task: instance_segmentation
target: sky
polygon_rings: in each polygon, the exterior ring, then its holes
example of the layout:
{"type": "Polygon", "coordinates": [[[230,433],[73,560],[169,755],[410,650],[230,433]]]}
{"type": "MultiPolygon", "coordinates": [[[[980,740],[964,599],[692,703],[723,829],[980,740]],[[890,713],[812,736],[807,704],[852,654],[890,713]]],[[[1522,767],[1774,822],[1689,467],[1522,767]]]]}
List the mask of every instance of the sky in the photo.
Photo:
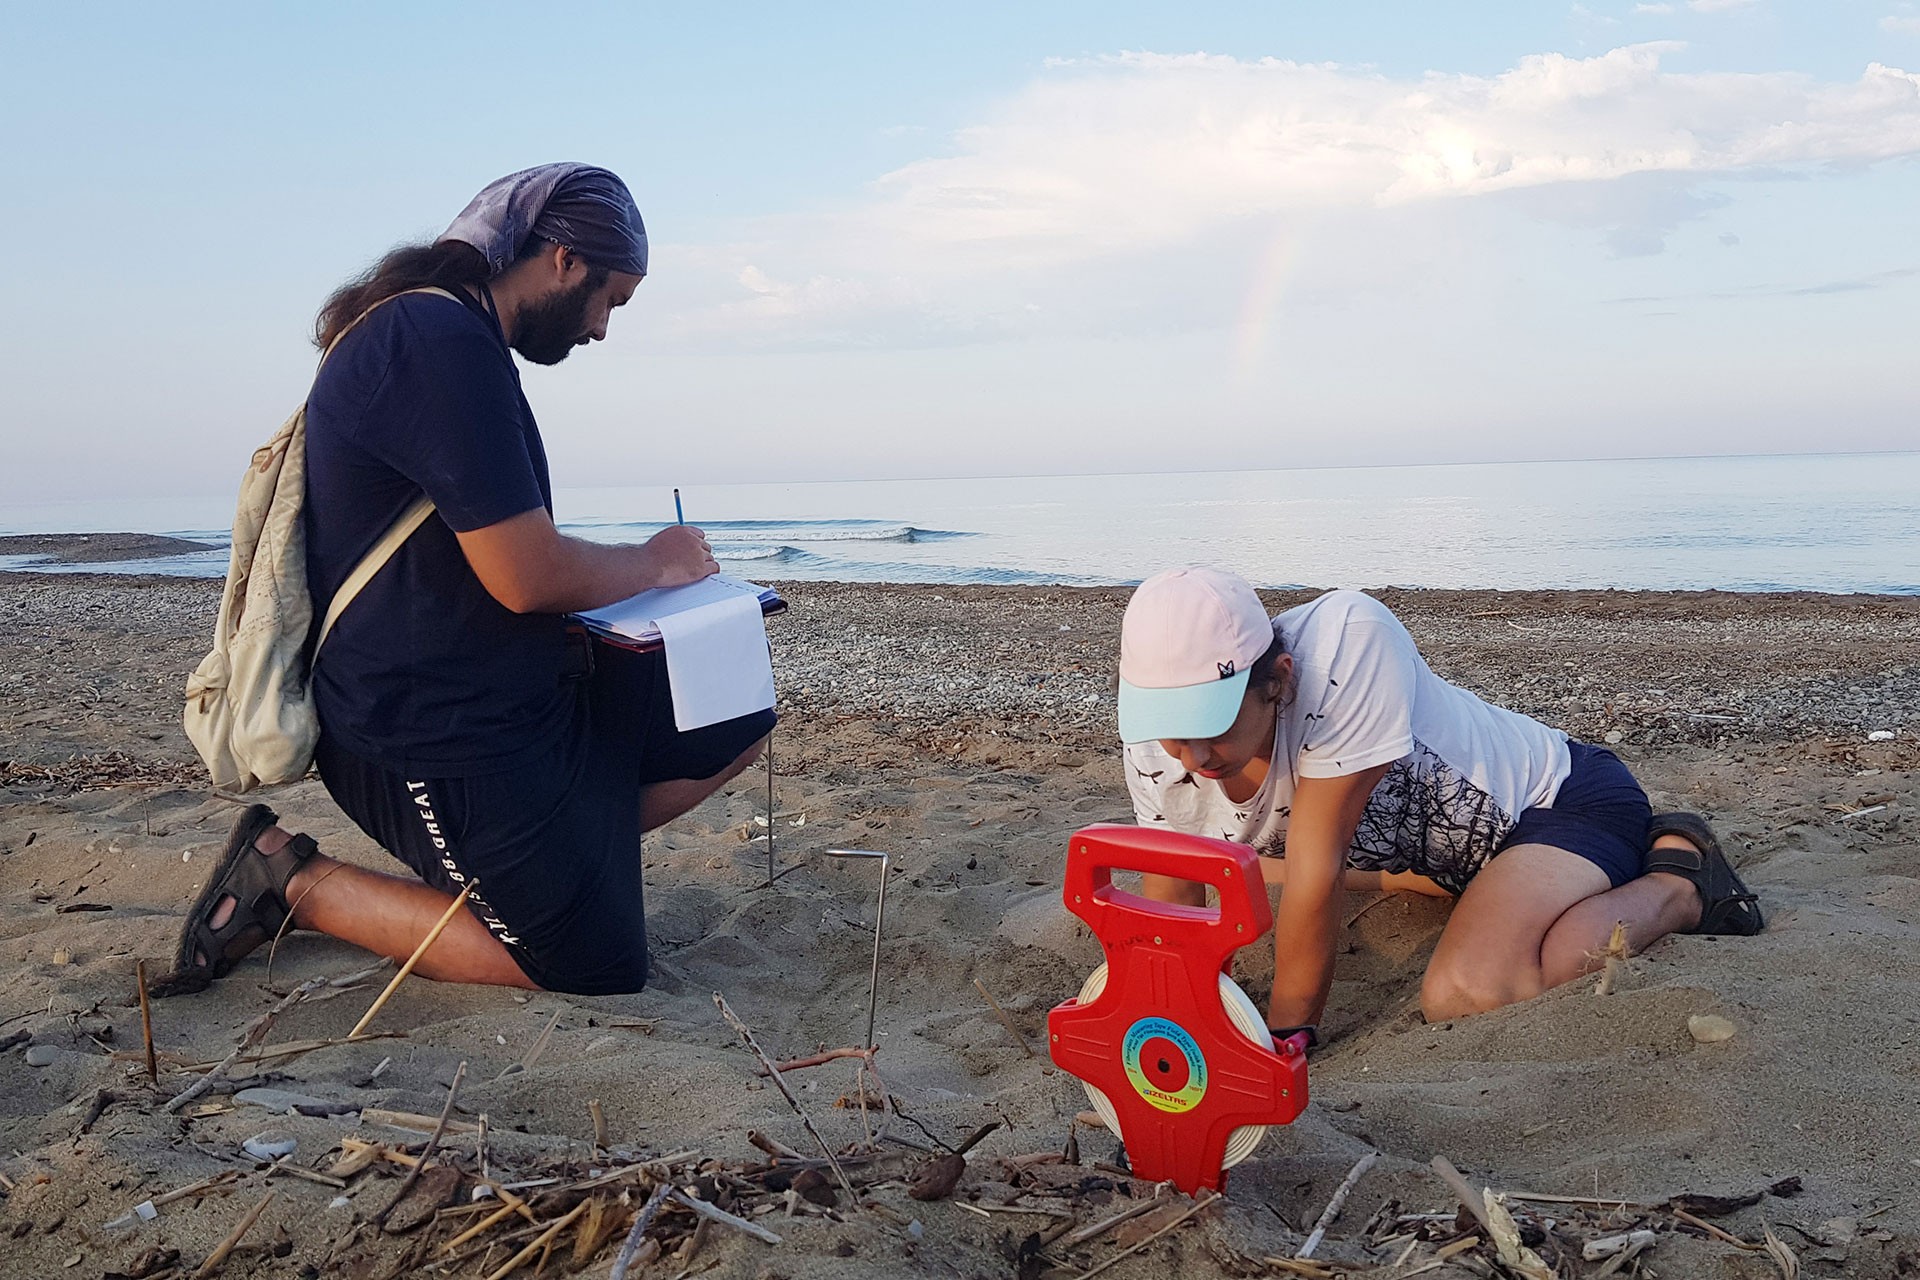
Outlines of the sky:
{"type": "Polygon", "coordinates": [[[204,4],[0,6],[0,111],[7,122],[0,231],[14,250],[0,322],[0,504],[230,492],[248,455],[300,401],[313,374],[312,317],[326,293],[398,242],[431,239],[493,177],[552,159],[601,163],[627,178],[650,228],[651,272],[605,342],[524,376],[561,487],[1920,448],[1914,331],[1920,272],[1920,5],[1906,0],[1594,0],[1590,3],[1062,3],[786,5],[204,4]]]}

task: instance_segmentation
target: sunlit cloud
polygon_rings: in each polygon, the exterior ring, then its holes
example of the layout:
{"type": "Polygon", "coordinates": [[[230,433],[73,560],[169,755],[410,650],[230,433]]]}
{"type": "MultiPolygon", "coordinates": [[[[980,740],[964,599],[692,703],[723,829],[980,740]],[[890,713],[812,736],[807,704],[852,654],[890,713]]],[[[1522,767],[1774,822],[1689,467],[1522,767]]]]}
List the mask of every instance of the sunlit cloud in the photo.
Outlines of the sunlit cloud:
{"type": "MultiPolygon", "coordinates": [[[[859,199],[835,211],[756,224],[753,244],[710,252],[732,298],[680,316],[682,332],[752,336],[806,323],[820,332],[920,341],[975,340],[1021,329],[1052,279],[1104,262],[1123,275],[1163,255],[1204,256],[1210,236],[1265,223],[1261,244],[1292,244],[1287,228],[1352,212],[1540,192],[1521,206],[1540,218],[1598,230],[1605,252],[1621,257],[1660,252],[1668,232],[1726,202],[1698,188],[1711,179],[1861,165],[1920,153],[1920,75],[1874,62],[1852,81],[1821,81],[1799,73],[1679,72],[1662,66],[1686,46],[1652,41],[1581,59],[1551,52],[1526,57],[1498,76],[1432,73],[1407,79],[1339,65],[1138,52],[1051,62],[1033,82],[951,137],[946,149],[881,175],[859,199]],[[803,275],[770,264],[804,262],[803,275]]],[[[1263,293],[1287,276],[1270,250],[1256,250],[1263,293]]]]}

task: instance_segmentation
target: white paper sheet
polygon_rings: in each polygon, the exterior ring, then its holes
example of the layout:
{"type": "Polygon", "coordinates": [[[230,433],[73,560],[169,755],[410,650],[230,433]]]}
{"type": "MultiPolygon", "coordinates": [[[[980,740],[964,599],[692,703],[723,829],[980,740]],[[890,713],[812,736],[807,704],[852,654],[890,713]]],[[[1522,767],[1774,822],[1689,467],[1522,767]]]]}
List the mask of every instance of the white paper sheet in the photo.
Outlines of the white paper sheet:
{"type": "Polygon", "coordinates": [[[759,599],[752,593],[732,593],[695,608],[660,616],[656,621],[663,640],[676,727],[684,732],[773,707],[775,695],[770,657],[759,599]]]}
{"type": "Polygon", "coordinates": [[[650,641],[661,636],[660,622],[664,617],[699,608],[714,602],[744,597],[759,601],[774,596],[768,588],[724,575],[712,575],[704,579],[679,587],[654,589],[579,615],[591,625],[639,641],[650,641]]]}

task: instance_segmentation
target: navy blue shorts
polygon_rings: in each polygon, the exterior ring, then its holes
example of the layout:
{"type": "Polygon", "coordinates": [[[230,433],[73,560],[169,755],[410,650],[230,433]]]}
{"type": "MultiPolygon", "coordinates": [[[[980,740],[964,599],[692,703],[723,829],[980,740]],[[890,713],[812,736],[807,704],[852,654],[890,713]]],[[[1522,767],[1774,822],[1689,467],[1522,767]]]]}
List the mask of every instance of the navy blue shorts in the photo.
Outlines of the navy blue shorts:
{"type": "Polygon", "coordinates": [[[1591,862],[1606,874],[1614,888],[1643,875],[1648,851],[1651,810],[1646,793],[1621,760],[1609,749],[1570,741],[1571,770],[1550,807],[1527,808],[1495,853],[1516,845],[1541,844],[1569,851],[1591,862]]]}
{"type": "Polygon", "coordinates": [[[462,778],[412,778],[334,747],[323,734],[315,762],[333,800],[360,828],[429,884],[450,893],[478,880],[467,906],[503,944],[530,980],[547,990],[590,996],[640,991],[648,977],[641,857],[640,792],[652,782],[713,777],[769,732],[777,719],[770,710],[685,733],[675,729],[664,658],[595,644],[594,673],[583,681],[570,728],[547,755],[512,771],[462,778]]]}

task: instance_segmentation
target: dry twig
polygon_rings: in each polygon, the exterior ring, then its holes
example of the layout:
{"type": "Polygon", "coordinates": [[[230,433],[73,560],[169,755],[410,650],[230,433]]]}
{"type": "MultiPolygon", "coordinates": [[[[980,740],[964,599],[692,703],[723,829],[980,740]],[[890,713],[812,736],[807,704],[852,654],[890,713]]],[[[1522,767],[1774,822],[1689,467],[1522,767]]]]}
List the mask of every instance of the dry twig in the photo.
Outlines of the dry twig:
{"type": "Polygon", "coordinates": [[[664,1181],[654,1188],[646,1203],[636,1217],[633,1225],[616,1257],[609,1275],[609,1280],[624,1280],[639,1252],[646,1231],[673,1189],[670,1183],[664,1181]]]}
{"type": "Polygon", "coordinates": [[[271,1009],[264,1013],[246,1028],[239,1044],[229,1056],[217,1064],[192,1085],[168,1102],[163,1109],[166,1113],[175,1113],[187,1104],[205,1093],[240,1057],[243,1052],[262,1038],[278,1016],[313,992],[327,985],[325,977],[312,979],[298,986],[271,1009]]]}
{"type": "Polygon", "coordinates": [[[359,1021],[349,1033],[348,1039],[360,1036],[404,980],[413,970],[426,951],[447,927],[464,904],[468,894],[478,888],[479,880],[474,878],[460,893],[455,895],[440,919],[422,940],[359,1021]]]}
{"type": "Polygon", "coordinates": [[[371,1220],[374,1226],[382,1228],[393,1211],[408,1194],[419,1180],[445,1131],[447,1123],[469,1064],[463,1060],[459,1065],[450,1086],[441,1116],[416,1162],[397,1192],[371,1220]]]}
{"type": "Polygon", "coordinates": [[[1088,1280],[1154,1243],[1224,1198],[1218,1194],[1204,1189],[1193,1205],[1159,1229],[1125,1250],[1082,1274],[1078,1280],[1088,1280]]]}
{"type": "Polygon", "coordinates": [[[972,983],[990,1005],[998,1019],[1014,1038],[1028,1058],[1036,1057],[1035,1053],[1025,1036],[977,976],[972,983]]]}
{"type": "Polygon", "coordinates": [[[1370,1151],[1358,1161],[1335,1191],[1305,1242],[1295,1255],[1296,1259],[1309,1259],[1322,1241],[1326,1231],[1337,1217],[1354,1187],[1379,1158],[1379,1151],[1370,1151]]]}
{"type": "Polygon", "coordinates": [[[252,1228],[278,1193],[270,1190],[266,1196],[247,1213],[193,1274],[194,1280],[202,1280],[213,1275],[219,1270],[247,1232],[252,1228]]]}
{"type": "Polygon", "coordinates": [[[857,1202],[857,1196],[844,1170],[830,1147],[770,1059],[760,1047],[747,1026],[737,1017],[720,992],[712,992],[712,998],[723,1017],[760,1061],[784,1097],[821,1148],[838,1181],[849,1197],[857,1202]]]}

